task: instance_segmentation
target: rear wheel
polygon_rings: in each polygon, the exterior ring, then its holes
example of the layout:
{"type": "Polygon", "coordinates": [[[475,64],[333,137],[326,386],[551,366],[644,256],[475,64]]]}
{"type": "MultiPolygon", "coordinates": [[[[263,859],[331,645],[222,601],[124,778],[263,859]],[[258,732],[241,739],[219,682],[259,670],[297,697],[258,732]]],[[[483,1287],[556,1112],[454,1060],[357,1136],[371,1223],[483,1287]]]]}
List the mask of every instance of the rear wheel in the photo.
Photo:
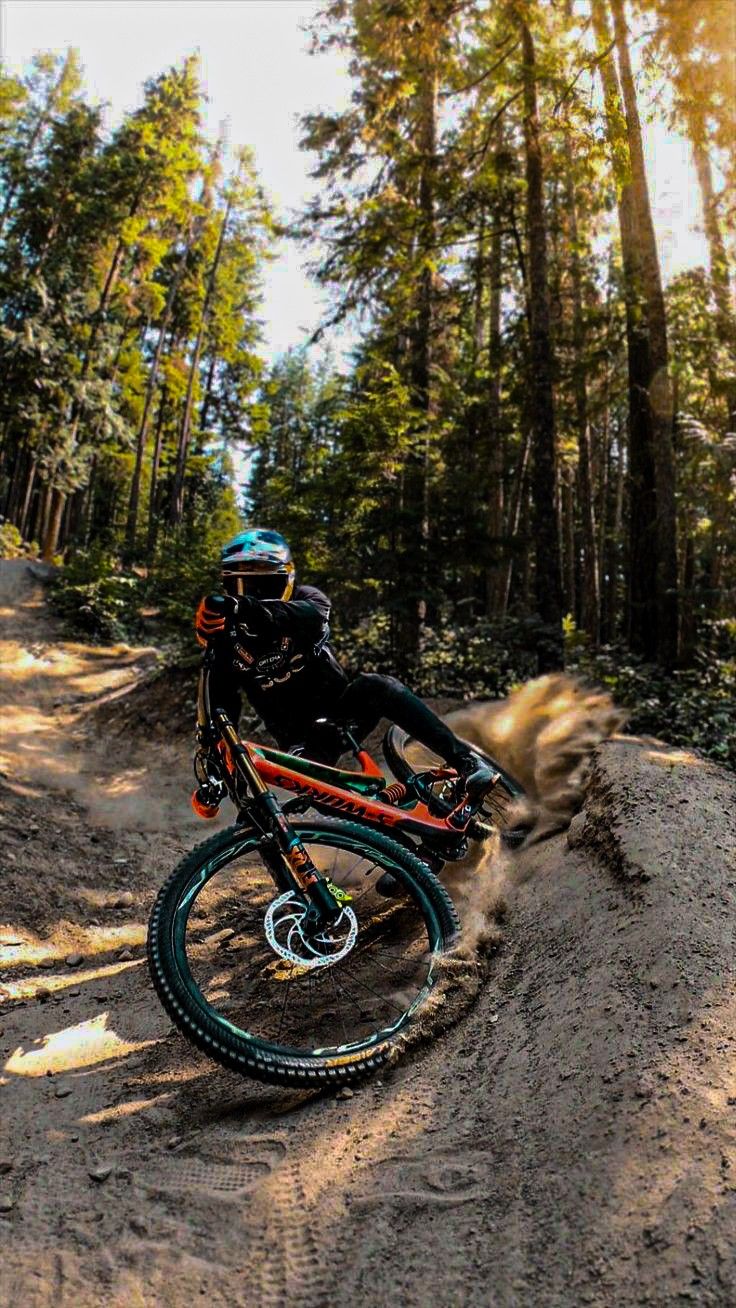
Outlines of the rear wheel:
{"type": "Polygon", "coordinates": [[[261,838],[254,831],[234,826],[196,849],[177,867],[158,895],[149,926],[149,963],[154,984],[166,1010],[182,1032],[212,1058],[244,1074],[272,1083],[313,1086],[357,1080],[381,1067],[429,997],[437,977],[438,960],[455,940],[460,925],[447,892],[419,859],[393,841],[355,824],[318,819],[295,821],[293,827],[314,862],[342,894],[342,916],[326,931],[309,935],[300,898],[277,891],[263,857],[261,838]],[[386,871],[402,884],[402,903],[387,904],[375,884],[386,871]]]}
{"type": "MultiPolygon", "coordinates": [[[[383,739],[383,750],[386,761],[393,775],[404,784],[414,783],[427,802],[431,802],[439,813],[449,813],[454,806],[447,782],[421,778],[421,773],[444,766],[444,760],[398,726],[392,724],[383,739]]],[[[484,799],[479,816],[497,826],[504,832],[513,822],[513,805],[525,796],[524,788],[494,758],[472,743],[462,740],[463,744],[499,774],[499,781],[484,799]]]]}

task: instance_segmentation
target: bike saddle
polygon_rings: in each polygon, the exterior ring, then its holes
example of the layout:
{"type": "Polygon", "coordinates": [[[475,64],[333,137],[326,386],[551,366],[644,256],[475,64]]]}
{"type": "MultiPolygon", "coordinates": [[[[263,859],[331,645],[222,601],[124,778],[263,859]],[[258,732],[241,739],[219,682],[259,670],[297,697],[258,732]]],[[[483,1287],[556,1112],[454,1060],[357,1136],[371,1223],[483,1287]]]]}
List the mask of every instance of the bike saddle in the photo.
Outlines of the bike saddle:
{"type": "Polygon", "coordinates": [[[359,745],[355,735],[359,727],[353,722],[333,719],[325,717],[315,719],[313,727],[328,734],[333,733],[335,739],[345,746],[354,749],[358,749],[359,745]]]}

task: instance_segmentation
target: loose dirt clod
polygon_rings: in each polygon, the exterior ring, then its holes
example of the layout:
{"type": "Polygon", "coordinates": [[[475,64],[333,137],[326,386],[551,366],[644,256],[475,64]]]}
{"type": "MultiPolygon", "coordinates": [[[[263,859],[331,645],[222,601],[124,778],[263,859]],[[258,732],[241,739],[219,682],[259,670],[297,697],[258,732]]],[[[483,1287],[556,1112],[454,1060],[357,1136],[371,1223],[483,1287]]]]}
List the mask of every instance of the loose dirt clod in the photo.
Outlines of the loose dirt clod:
{"type": "Polygon", "coordinates": [[[108,1166],[102,1165],[89,1170],[88,1174],[91,1179],[97,1183],[102,1183],[108,1179],[112,1172],[112,1167],[108,1166]]]}

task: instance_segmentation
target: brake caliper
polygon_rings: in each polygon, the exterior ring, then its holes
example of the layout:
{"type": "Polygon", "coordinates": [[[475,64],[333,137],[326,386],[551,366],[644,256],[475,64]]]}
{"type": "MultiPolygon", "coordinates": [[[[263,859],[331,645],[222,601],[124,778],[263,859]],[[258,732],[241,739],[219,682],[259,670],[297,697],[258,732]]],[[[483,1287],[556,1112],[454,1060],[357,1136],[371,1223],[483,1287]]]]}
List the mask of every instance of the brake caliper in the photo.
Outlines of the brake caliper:
{"type": "Polygon", "coordinates": [[[340,904],[346,904],[352,902],[353,897],[349,892],[338,886],[329,878],[325,878],[326,885],[337,903],[340,904]]]}

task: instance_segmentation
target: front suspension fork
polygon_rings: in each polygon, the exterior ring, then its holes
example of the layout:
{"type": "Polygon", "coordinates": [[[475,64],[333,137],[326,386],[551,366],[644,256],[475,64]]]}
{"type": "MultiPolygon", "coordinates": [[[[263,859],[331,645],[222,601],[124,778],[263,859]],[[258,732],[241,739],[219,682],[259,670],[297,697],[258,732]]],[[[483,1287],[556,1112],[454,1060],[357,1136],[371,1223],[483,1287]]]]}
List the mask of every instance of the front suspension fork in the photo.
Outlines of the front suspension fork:
{"type": "Polygon", "coordinates": [[[275,848],[274,853],[278,861],[279,883],[285,880],[289,888],[308,900],[312,910],[315,927],[331,922],[341,914],[341,908],[331,891],[327,881],[314,864],[308,852],[283,813],[276,797],[271,791],[267,791],[255,798],[255,806],[268,830],[273,833],[275,848]]]}
{"type": "Polygon", "coordinates": [[[295,892],[307,900],[313,913],[315,927],[334,921],[343,910],[332,893],[328,881],[315,866],[303,844],[283,813],[276,797],[260,776],[247,750],[225,713],[217,709],[214,716],[227,744],[237,771],[246,783],[253,796],[252,805],[264,831],[272,835],[276,865],[273,869],[278,885],[295,892]]]}

